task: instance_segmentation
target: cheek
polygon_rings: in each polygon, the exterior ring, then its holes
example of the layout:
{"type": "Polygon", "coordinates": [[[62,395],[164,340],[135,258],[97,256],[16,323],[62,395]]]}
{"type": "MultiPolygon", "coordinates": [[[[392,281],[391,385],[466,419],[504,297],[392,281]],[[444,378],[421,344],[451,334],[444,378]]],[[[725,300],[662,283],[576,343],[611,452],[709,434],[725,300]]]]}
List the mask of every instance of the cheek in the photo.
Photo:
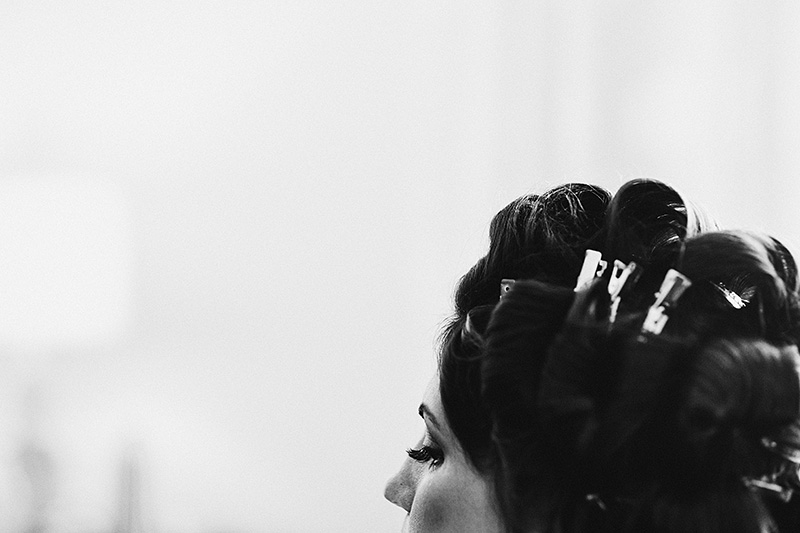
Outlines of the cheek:
{"type": "Polygon", "coordinates": [[[448,516],[452,513],[455,506],[453,500],[459,489],[452,484],[450,477],[432,472],[420,480],[417,486],[414,502],[409,519],[409,531],[413,533],[434,532],[446,531],[445,527],[448,523],[448,516]]]}
{"type": "Polygon", "coordinates": [[[429,472],[419,480],[408,524],[410,533],[491,533],[500,531],[498,519],[492,502],[489,483],[471,472],[464,472],[457,469],[446,470],[443,465],[442,470],[429,472]]]}

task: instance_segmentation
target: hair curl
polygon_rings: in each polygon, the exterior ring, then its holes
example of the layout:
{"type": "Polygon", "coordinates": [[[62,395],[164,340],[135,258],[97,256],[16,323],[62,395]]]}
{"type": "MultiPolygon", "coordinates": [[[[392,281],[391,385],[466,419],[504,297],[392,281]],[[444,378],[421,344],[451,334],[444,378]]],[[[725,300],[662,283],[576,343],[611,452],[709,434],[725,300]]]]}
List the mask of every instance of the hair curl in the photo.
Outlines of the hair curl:
{"type": "MultiPolygon", "coordinates": [[[[552,505],[562,531],[756,532],[797,529],[797,502],[789,513],[765,492],[752,489],[769,485],[788,493],[798,487],[797,468],[785,452],[799,453],[800,389],[798,342],[798,299],[797,268],[786,248],[773,238],[745,232],[729,231],[697,234],[677,244],[664,243],[664,253],[648,267],[660,273],[676,267],[693,282],[671,312],[665,329],[657,335],[641,331],[654,291],[655,277],[636,287],[644,296],[630,299],[621,318],[611,325],[603,310],[608,304],[605,278],[576,297],[564,326],[548,350],[536,399],[528,407],[538,418],[543,453],[526,460],[555,464],[558,499],[552,505]],[[587,494],[596,502],[611,511],[598,514],[587,509],[587,494]],[[746,299],[745,306],[731,304],[730,290],[746,299]]],[[[503,302],[492,317],[487,342],[489,352],[515,349],[493,337],[493,323],[511,321],[503,302]]],[[[525,297],[511,290],[507,300],[525,297]]]]}

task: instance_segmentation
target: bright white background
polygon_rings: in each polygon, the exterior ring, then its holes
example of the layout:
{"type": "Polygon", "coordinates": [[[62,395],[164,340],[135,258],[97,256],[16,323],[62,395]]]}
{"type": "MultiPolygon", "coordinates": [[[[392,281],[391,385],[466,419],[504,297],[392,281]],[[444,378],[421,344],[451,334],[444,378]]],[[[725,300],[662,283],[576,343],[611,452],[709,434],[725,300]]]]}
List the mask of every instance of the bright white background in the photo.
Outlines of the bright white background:
{"type": "Polygon", "coordinates": [[[32,519],[45,520],[53,532],[106,532],[124,524],[132,506],[141,532],[387,533],[399,530],[403,513],[381,499],[384,485],[422,429],[414,411],[434,366],[434,340],[458,278],[483,252],[490,217],[519,194],[581,179],[614,188],[631,177],[650,176],[669,181],[728,225],[767,229],[796,249],[800,191],[800,4],[788,1],[611,1],[441,2],[209,1],[76,2],[6,0],[0,4],[0,532],[20,532],[32,519]]]}

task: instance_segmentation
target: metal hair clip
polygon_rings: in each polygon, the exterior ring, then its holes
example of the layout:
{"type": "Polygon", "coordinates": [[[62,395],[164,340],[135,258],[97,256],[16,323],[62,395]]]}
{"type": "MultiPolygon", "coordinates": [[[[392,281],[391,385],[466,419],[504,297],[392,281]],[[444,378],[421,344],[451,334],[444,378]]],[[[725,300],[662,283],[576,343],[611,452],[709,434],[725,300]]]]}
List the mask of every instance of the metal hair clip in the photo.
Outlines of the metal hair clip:
{"type": "Polygon", "coordinates": [[[642,327],[642,331],[651,333],[656,335],[660,334],[669,318],[667,311],[676,305],[677,301],[686,289],[691,286],[691,282],[686,276],[671,268],[666,274],[659,290],[656,294],[656,299],[649,309],[645,320],[642,327]]]}
{"type": "Polygon", "coordinates": [[[608,291],[612,300],[619,297],[627,281],[630,279],[633,284],[634,280],[640,272],[640,269],[637,263],[633,262],[626,264],[619,260],[615,260],[611,276],[608,285],[608,291]]]}
{"type": "Polygon", "coordinates": [[[515,284],[516,280],[512,279],[502,279],[500,283],[500,299],[502,299],[505,294],[510,291],[514,284],[515,284]]]}
{"type": "Polygon", "coordinates": [[[720,282],[711,284],[722,293],[734,309],[741,309],[745,307],[750,301],[744,299],[735,292],[729,289],[723,284],[720,282]]]}
{"type": "Polygon", "coordinates": [[[602,259],[602,255],[599,251],[588,249],[586,249],[584,261],[574,289],[576,292],[586,287],[596,277],[602,276],[607,266],[607,262],[602,259]]]}
{"type": "Polygon", "coordinates": [[[615,320],[617,312],[621,299],[621,293],[629,282],[632,286],[636,281],[641,273],[641,269],[638,264],[632,261],[627,265],[619,260],[615,260],[611,276],[608,283],[608,291],[612,302],[610,310],[609,322],[613,324],[615,320]]]}
{"type": "Polygon", "coordinates": [[[774,482],[769,476],[761,478],[750,478],[746,477],[742,479],[745,486],[752,490],[763,490],[774,493],[782,500],[786,502],[790,500],[794,491],[790,488],[774,482]]]}
{"type": "Polygon", "coordinates": [[[598,508],[603,511],[608,511],[607,507],[605,503],[598,494],[594,493],[590,493],[585,496],[586,501],[594,505],[598,508]]]}
{"type": "Polygon", "coordinates": [[[466,340],[467,336],[474,336],[476,333],[473,322],[469,313],[467,313],[463,328],[461,332],[461,338],[462,342],[466,340]]]}

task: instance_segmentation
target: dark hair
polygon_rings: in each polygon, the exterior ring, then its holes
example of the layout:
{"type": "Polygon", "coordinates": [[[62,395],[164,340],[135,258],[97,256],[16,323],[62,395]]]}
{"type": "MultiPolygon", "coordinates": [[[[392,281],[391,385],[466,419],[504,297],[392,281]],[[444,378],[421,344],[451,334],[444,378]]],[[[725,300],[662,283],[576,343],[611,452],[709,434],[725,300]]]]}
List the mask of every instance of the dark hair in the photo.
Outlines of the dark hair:
{"type": "MultiPolygon", "coordinates": [[[[642,276],[612,324],[610,317],[606,275],[573,298],[565,321],[552,342],[532,329],[531,322],[552,321],[552,314],[540,304],[554,289],[543,284],[516,284],[493,313],[485,337],[487,360],[507,366],[505,378],[494,383],[495,404],[513,405],[528,416],[528,427],[507,424],[495,428],[505,484],[497,486],[511,529],[524,530],[537,517],[553,531],[755,532],[797,529],[797,502],[788,508],[762,488],[777,490],[784,497],[800,486],[795,463],[800,455],[800,415],[798,278],[795,262],[785,247],[773,238],[730,230],[661,241],[644,260],[651,275],[642,276]],[[669,314],[662,332],[643,331],[642,326],[667,268],[676,268],[692,281],[669,314]],[[547,357],[537,374],[521,370],[532,367],[529,358],[541,358],[544,350],[547,357]],[[502,385],[512,391],[526,386],[533,393],[504,395],[502,385]]],[[[619,254],[625,251],[624,243],[614,239],[619,254]]],[[[502,412],[495,407],[491,415],[500,422],[502,412]]],[[[563,316],[564,301],[554,307],[563,316]]]]}
{"type": "Polygon", "coordinates": [[[490,241],[488,252],[462,277],[455,291],[455,315],[442,332],[439,362],[440,391],[443,407],[451,429],[471,462],[482,471],[491,471],[494,461],[490,453],[491,437],[491,419],[481,396],[481,359],[483,342],[479,334],[485,327],[492,309],[499,299],[502,278],[542,278],[559,285],[568,285],[574,282],[582,263],[585,248],[598,238],[611,194],[599,187],[585,184],[573,183],[556,187],[540,195],[532,194],[520,197],[503,208],[492,220],[489,233],[490,241]]]}
{"type": "MultiPolygon", "coordinates": [[[[490,456],[494,458],[496,491],[509,530],[520,531],[530,529],[532,520],[542,520],[550,499],[559,499],[553,490],[561,485],[556,478],[564,474],[551,463],[566,451],[557,447],[547,451],[548,443],[541,438],[541,420],[536,408],[539,381],[549,345],[560,330],[572,302],[579,264],[554,282],[554,278],[535,274],[520,276],[513,289],[494,310],[486,332],[482,339],[481,370],[483,409],[489,411],[494,447],[490,456]]],[[[644,266],[661,263],[664,256],[676,255],[674,248],[689,236],[714,227],[708,219],[686,203],[676,191],[663,183],[652,180],[634,180],[623,185],[606,207],[595,237],[585,243],[578,256],[581,262],[586,248],[602,250],[605,257],[633,260],[644,266]]]]}
{"type": "Polygon", "coordinates": [[[553,188],[540,195],[531,193],[514,200],[497,213],[491,222],[489,232],[490,243],[488,253],[482,258],[462,277],[455,291],[455,305],[456,317],[462,317],[476,306],[497,304],[500,283],[503,278],[522,279],[535,277],[559,285],[571,285],[582,264],[585,248],[597,239],[604,225],[605,213],[612,195],[601,187],[577,183],[570,183],[553,188]]]}

